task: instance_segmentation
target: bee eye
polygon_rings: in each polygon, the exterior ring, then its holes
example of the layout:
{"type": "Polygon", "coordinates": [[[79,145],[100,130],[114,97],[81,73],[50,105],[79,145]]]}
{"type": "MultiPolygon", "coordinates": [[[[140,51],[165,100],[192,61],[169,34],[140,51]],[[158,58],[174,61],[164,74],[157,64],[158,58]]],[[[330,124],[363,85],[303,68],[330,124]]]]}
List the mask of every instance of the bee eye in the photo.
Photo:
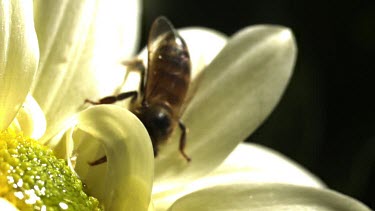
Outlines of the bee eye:
{"type": "Polygon", "coordinates": [[[155,117],[153,122],[154,122],[155,125],[159,128],[168,129],[166,128],[170,127],[171,123],[171,119],[170,119],[169,115],[168,115],[164,112],[159,112],[155,117]]]}

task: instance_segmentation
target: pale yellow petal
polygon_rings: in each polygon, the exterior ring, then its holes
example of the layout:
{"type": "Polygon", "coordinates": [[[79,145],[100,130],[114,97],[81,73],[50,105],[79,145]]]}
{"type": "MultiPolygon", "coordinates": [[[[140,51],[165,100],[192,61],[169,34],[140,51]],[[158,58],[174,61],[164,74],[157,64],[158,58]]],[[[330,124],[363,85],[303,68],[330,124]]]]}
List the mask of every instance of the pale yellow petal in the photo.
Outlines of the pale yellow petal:
{"type": "Polygon", "coordinates": [[[262,146],[253,144],[240,144],[219,167],[208,175],[192,182],[182,187],[167,191],[163,191],[159,190],[160,186],[155,185],[153,191],[153,200],[157,210],[166,210],[175,201],[183,196],[198,190],[210,187],[221,185],[237,183],[282,183],[305,186],[315,187],[320,188],[325,186],[320,180],[303,168],[294,162],[277,152],[262,146]]]}
{"type": "Polygon", "coordinates": [[[254,144],[242,143],[235,148],[235,149],[218,168],[205,177],[206,181],[210,181],[210,177],[219,176],[224,176],[225,180],[220,182],[220,184],[233,182],[230,175],[231,174],[235,177],[237,174],[239,180],[255,182],[264,182],[283,183],[320,188],[325,187],[324,183],[318,178],[306,169],[290,159],[278,152],[261,145],[254,144]]]}
{"type": "Polygon", "coordinates": [[[59,1],[37,0],[35,4],[35,23],[41,50],[41,60],[36,83],[33,87],[33,95],[39,103],[46,115],[48,126],[44,140],[47,140],[57,133],[71,116],[84,108],[84,99],[96,99],[96,98],[111,94],[116,87],[121,85],[125,71],[121,63],[123,58],[129,57],[134,51],[138,37],[140,1],[128,1],[114,0],[108,1],[90,0],[78,1],[74,0],[66,1],[59,1]]]}
{"type": "Polygon", "coordinates": [[[177,31],[182,36],[186,43],[188,47],[189,52],[192,66],[192,75],[191,77],[193,81],[201,72],[204,68],[212,62],[212,61],[223,48],[227,42],[228,37],[221,33],[212,29],[207,28],[195,27],[190,27],[188,28],[184,28],[177,31]]]}
{"type": "Polygon", "coordinates": [[[10,1],[4,0],[0,2],[0,130],[6,129],[16,116],[17,112],[22,105],[29,91],[36,72],[39,58],[39,53],[38,44],[34,27],[33,18],[33,12],[32,1],[28,0],[18,0],[10,1]]]}
{"type": "Polygon", "coordinates": [[[24,135],[32,138],[37,140],[38,139],[43,136],[46,129],[46,122],[44,114],[38,104],[32,96],[28,95],[25,102],[24,103],[19,111],[15,120],[16,120],[20,128],[20,131],[22,131],[24,135]]]}
{"type": "Polygon", "coordinates": [[[77,172],[87,186],[89,193],[99,198],[104,204],[106,210],[147,210],[150,203],[153,175],[153,154],[151,142],[146,130],[139,120],[128,110],[112,105],[103,105],[101,106],[95,106],[84,111],[79,114],[77,128],[81,131],[80,138],[88,138],[78,147],[77,152],[78,159],[76,168],[77,172]],[[105,154],[95,156],[96,154],[87,155],[85,151],[90,151],[90,145],[96,142],[100,142],[104,149],[108,162],[97,166],[89,166],[87,162],[96,160],[105,154]],[[104,184],[105,188],[99,189],[104,184]],[[101,172],[96,170],[101,168],[101,172]]]}
{"type": "Polygon", "coordinates": [[[261,211],[288,210],[323,211],[370,211],[370,209],[360,202],[354,199],[331,190],[306,187],[282,184],[254,183],[244,183],[240,184],[219,186],[192,193],[180,199],[168,211],[212,211],[210,210],[221,211],[233,210],[240,211],[244,210],[261,211]]]}
{"type": "Polygon", "coordinates": [[[279,101],[292,73],[296,57],[296,44],[292,32],[287,28],[281,26],[265,25],[260,25],[243,29],[232,37],[224,48],[205,70],[199,87],[183,116],[182,120],[188,128],[186,153],[193,159],[189,164],[183,159],[178,150],[178,132],[172,141],[165,148],[161,148],[161,156],[156,159],[156,185],[161,185],[162,189],[166,190],[203,176],[220,164],[240,142],[244,140],[262,123],[279,101]]]}

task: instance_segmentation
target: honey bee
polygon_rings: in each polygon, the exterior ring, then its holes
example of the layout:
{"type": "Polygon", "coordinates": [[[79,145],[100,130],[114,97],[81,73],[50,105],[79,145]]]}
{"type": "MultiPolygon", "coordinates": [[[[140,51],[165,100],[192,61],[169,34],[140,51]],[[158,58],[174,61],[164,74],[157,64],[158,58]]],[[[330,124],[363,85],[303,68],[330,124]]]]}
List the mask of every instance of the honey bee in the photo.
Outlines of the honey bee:
{"type": "MultiPolygon", "coordinates": [[[[186,133],[187,129],[180,119],[182,114],[182,106],[185,100],[190,83],[191,67],[190,57],[186,43],[174,28],[170,21],[164,17],[158,17],[153,23],[150,30],[148,41],[148,57],[147,70],[144,66],[142,60],[136,60],[125,63],[131,69],[136,70],[141,72],[141,80],[139,92],[135,91],[127,92],[112,96],[105,97],[97,101],[86,100],[85,102],[93,104],[109,104],[132,97],[130,109],[142,122],[146,128],[150,136],[153,146],[154,156],[157,156],[160,145],[167,141],[177,126],[177,124],[181,131],[179,143],[179,150],[181,154],[187,161],[191,160],[189,156],[184,151],[186,143],[186,133]]],[[[106,162],[106,156],[89,164],[95,165],[106,162]]]]}

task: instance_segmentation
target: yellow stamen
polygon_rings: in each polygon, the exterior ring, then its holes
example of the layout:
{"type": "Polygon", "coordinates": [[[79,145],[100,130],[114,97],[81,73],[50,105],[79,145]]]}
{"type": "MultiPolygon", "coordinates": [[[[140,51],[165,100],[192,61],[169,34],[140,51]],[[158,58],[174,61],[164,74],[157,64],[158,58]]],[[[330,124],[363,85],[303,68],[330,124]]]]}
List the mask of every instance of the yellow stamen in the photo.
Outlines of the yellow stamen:
{"type": "Polygon", "coordinates": [[[67,165],[65,160],[56,158],[51,150],[32,139],[8,129],[8,130],[0,132],[0,197],[7,200],[20,210],[59,210],[63,209],[78,210],[101,210],[97,199],[86,195],[84,192],[82,183],[71,169],[67,165]]]}

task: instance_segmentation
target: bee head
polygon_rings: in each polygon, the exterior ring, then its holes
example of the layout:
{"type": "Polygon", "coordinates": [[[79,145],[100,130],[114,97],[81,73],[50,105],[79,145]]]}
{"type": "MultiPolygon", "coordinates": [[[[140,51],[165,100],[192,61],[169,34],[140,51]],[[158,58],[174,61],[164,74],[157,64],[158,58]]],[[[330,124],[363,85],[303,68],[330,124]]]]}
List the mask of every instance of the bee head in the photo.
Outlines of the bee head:
{"type": "Polygon", "coordinates": [[[168,108],[168,107],[161,105],[156,105],[152,106],[144,107],[142,112],[140,112],[141,116],[138,116],[145,126],[150,136],[153,143],[154,148],[168,139],[173,130],[173,118],[171,114],[171,112],[168,108]]]}

